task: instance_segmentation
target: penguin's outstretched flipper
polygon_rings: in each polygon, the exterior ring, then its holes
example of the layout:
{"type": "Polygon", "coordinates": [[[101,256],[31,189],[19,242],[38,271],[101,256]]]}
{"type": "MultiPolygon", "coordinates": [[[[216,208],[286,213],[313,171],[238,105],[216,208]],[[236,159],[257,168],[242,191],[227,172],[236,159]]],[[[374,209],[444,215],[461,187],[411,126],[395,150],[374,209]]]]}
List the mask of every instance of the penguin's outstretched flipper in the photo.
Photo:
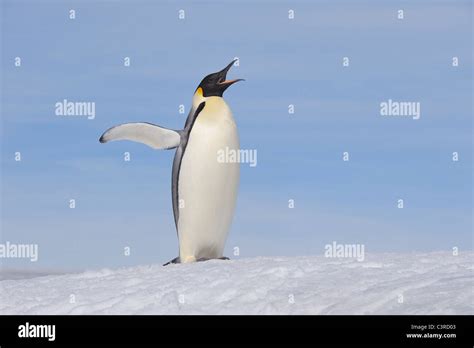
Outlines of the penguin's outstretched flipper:
{"type": "Polygon", "coordinates": [[[102,143],[118,140],[128,140],[142,143],[156,149],[172,149],[178,147],[181,141],[180,131],[177,131],[165,128],[150,123],[146,123],[127,123],[116,126],[109,129],[100,137],[99,141],[102,143]]]}

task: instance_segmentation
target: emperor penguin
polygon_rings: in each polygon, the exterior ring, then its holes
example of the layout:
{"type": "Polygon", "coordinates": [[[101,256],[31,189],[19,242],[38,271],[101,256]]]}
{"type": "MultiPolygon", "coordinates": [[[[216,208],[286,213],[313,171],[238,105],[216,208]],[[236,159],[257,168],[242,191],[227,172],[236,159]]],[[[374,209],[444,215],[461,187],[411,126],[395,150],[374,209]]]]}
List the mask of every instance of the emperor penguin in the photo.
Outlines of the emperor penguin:
{"type": "Polygon", "coordinates": [[[194,92],[191,109],[182,130],[173,130],[149,123],[127,123],[115,126],[106,130],[98,140],[102,143],[117,140],[129,140],[145,144],[155,149],[176,149],[172,169],[172,182],[171,186],[173,211],[179,246],[179,256],[166,263],[185,263],[215,259],[227,259],[223,254],[225,243],[232,220],[236,203],[239,181],[239,163],[224,163],[218,160],[218,152],[223,151],[238,151],[239,147],[238,130],[230,108],[223,98],[223,93],[228,87],[242,79],[227,80],[227,73],[234,64],[235,60],[220,71],[207,75],[200,83],[194,92]]]}

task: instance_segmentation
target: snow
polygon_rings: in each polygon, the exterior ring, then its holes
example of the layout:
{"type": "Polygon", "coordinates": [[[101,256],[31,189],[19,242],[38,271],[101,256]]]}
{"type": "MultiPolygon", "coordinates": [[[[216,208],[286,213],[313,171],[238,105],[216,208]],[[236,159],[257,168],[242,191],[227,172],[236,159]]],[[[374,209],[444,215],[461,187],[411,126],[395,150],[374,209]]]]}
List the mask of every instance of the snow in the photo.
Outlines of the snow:
{"type": "Polygon", "coordinates": [[[455,257],[450,251],[417,254],[366,254],[363,262],[352,259],[326,258],[322,256],[288,257],[262,257],[225,261],[219,260],[163,267],[159,265],[144,265],[113,270],[106,269],[81,273],[43,276],[30,279],[0,280],[0,314],[474,314],[473,252],[461,252],[455,257]]]}

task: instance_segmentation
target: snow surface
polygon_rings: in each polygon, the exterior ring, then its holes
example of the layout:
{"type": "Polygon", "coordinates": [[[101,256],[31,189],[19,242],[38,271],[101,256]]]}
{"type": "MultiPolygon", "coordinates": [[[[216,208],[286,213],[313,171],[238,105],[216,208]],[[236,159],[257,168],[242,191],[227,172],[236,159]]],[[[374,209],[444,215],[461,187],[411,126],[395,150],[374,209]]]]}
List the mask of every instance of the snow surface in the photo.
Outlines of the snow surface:
{"type": "Polygon", "coordinates": [[[366,254],[365,260],[326,258],[322,256],[268,258],[264,257],[225,261],[219,260],[163,267],[159,265],[145,265],[113,270],[107,269],[74,274],[52,275],[28,279],[0,281],[0,314],[474,314],[473,253],[460,253],[457,257],[447,251],[421,254],[366,254]],[[75,296],[75,303],[70,303],[71,295],[75,296]]]}

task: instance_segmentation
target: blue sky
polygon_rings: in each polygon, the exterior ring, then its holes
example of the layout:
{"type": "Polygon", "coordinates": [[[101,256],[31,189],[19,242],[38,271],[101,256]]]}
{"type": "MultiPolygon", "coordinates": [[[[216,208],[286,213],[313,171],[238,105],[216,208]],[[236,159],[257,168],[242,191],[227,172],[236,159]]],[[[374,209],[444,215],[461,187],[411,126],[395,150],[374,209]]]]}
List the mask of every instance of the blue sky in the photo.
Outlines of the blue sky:
{"type": "Polygon", "coordinates": [[[233,248],[239,246],[240,257],[321,254],[328,243],[364,243],[366,252],[405,252],[472,248],[472,4],[468,1],[368,1],[355,3],[348,1],[253,2],[231,1],[170,2],[130,1],[2,1],[2,106],[2,195],[1,240],[16,243],[39,243],[39,262],[2,258],[3,267],[66,270],[165,262],[177,255],[177,241],[172,215],[170,186],[173,151],[155,151],[143,145],[129,142],[99,143],[98,138],[105,129],[122,122],[146,121],[177,129],[182,128],[195,88],[204,75],[222,69],[233,57],[239,57],[241,65],[232,69],[229,76],[247,80],[232,87],[224,94],[238,124],[242,148],[258,150],[258,164],[254,169],[243,163],[237,209],[225,252],[232,257],[233,248]],[[56,117],[54,104],[63,100],[96,102],[96,119],[56,117]],[[388,100],[421,102],[421,119],[381,117],[379,104],[388,100]],[[123,67],[123,57],[131,57],[131,67],[123,67]],[[14,57],[22,57],[22,67],[14,67],[14,57]],[[350,162],[342,162],[342,152],[350,152],[350,162]],[[186,20],[178,20],[179,9],[186,10],[186,20]],[[123,152],[130,152],[133,160],[124,163],[123,152]],[[288,9],[295,9],[295,20],[288,20],[288,9]],[[459,152],[460,162],[451,161],[453,151],[459,152]],[[404,199],[405,209],[397,209],[397,199],[404,199]],[[350,67],[341,66],[345,55],[350,58],[350,67]],[[22,153],[22,162],[13,161],[17,150],[22,153]],[[69,20],[69,9],[76,10],[76,20],[69,20]],[[288,115],[288,104],[295,104],[295,114],[288,115]],[[124,257],[123,247],[130,246],[132,255],[124,257]],[[177,113],[180,103],[187,107],[184,115],[177,113]],[[76,209],[69,209],[68,201],[76,198],[76,209]],[[451,66],[453,56],[459,57],[459,67],[451,66]],[[397,19],[398,9],[404,9],[405,19],[397,19]],[[295,199],[295,209],[288,209],[288,199],[295,199]]]}

